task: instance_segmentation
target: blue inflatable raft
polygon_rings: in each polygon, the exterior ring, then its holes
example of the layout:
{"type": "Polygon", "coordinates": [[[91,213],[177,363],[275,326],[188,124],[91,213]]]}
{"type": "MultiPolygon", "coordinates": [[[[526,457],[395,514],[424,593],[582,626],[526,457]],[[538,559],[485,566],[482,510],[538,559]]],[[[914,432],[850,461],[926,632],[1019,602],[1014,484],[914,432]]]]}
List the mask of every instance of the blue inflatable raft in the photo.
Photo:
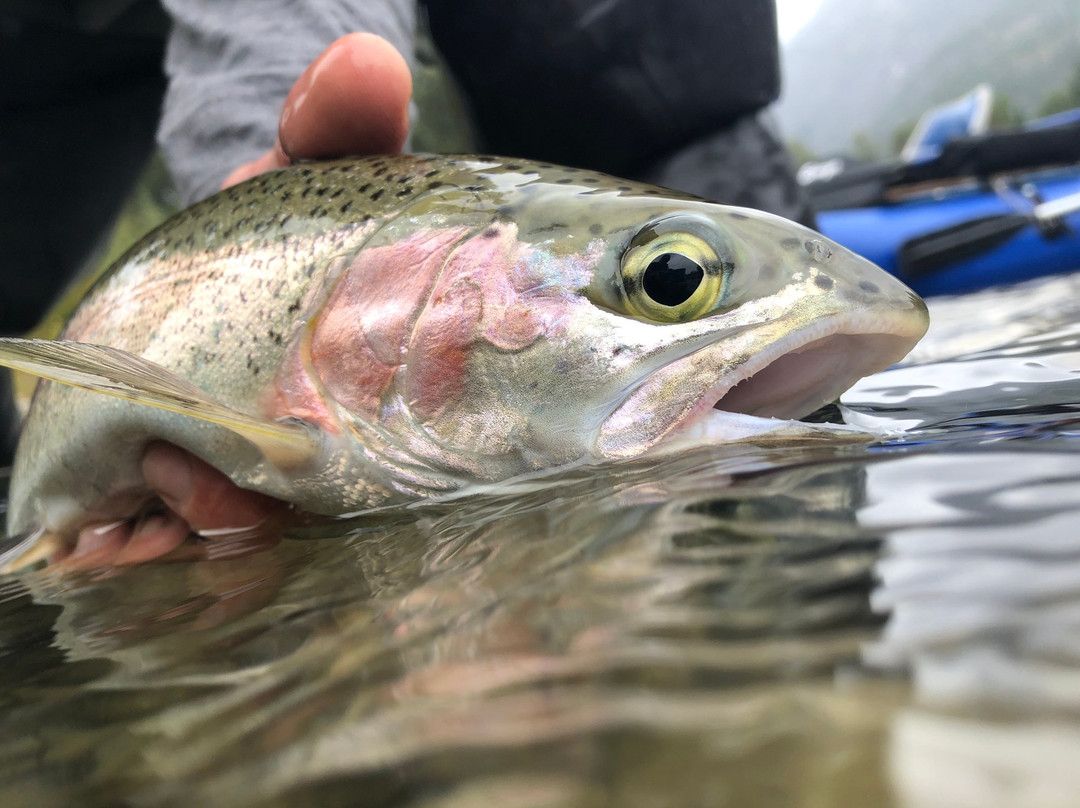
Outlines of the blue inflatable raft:
{"type": "Polygon", "coordinates": [[[958,293],[1080,268],[1080,109],[1031,123],[1018,131],[985,132],[989,111],[989,88],[981,87],[964,97],[925,114],[898,160],[870,165],[849,165],[840,160],[803,166],[799,176],[818,213],[818,226],[824,234],[884,267],[924,295],[958,293]]]}

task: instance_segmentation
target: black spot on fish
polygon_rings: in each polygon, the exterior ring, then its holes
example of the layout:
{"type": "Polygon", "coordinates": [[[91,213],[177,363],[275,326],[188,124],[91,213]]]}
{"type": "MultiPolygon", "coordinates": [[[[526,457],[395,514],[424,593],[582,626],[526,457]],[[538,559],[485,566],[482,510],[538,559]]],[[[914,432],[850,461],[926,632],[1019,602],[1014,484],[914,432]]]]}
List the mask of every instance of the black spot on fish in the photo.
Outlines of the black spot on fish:
{"type": "Polygon", "coordinates": [[[396,193],[396,197],[400,198],[409,196],[412,192],[411,188],[405,188],[400,190],[396,193]]]}
{"type": "Polygon", "coordinates": [[[599,235],[602,231],[602,225],[599,223],[593,223],[588,228],[590,233],[594,235],[599,235]]]}
{"type": "Polygon", "coordinates": [[[570,184],[575,181],[571,178],[563,178],[556,180],[556,184],[570,184]]]}
{"type": "Polygon", "coordinates": [[[872,282],[866,281],[861,281],[859,284],[860,289],[870,293],[877,293],[881,290],[878,285],[872,282]]]}
{"type": "Polygon", "coordinates": [[[583,181],[588,184],[599,184],[600,180],[594,177],[586,177],[583,181]]]}
{"type": "Polygon", "coordinates": [[[300,301],[296,300],[287,307],[287,312],[291,314],[296,312],[300,309],[301,305],[300,301]]]}
{"type": "Polygon", "coordinates": [[[497,227],[491,226],[486,229],[480,234],[482,238],[488,239],[497,237],[499,231],[497,227]]]}
{"type": "Polygon", "coordinates": [[[522,169],[523,167],[521,164],[513,163],[505,165],[505,169],[511,171],[516,171],[522,169]]]}
{"type": "Polygon", "coordinates": [[[621,185],[617,187],[617,190],[623,192],[628,192],[632,190],[632,187],[627,185],[621,185]]]}
{"type": "Polygon", "coordinates": [[[385,166],[381,164],[377,164],[380,166],[373,172],[373,176],[381,176],[386,173],[387,170],[385,166]]]}
{"type": "Polygon", "coordinates": [[[740,220],[744,220],[749,219],[748,215],[737,212],[731,212],[729,215],[734,219],[740,220]]]}
{"type": "Polygon", "coordinates": [[[435,170],[431,170],[425,173],[424,176],[426,178],[437,176],[440,172],[436,168],[435,170]]]}
{"type": "Polygon", "coordinates": [[[321,197],[325,195],[327,192],[327,188],[325,187],[320,187],[315,191],[316,195],[321,197]]]}
{"type": "Polygon", "coordinates": [[[826,290],[833,288],[834,283],[833,279],[823,275],[816,275],[813,282],[820,288],[826,290]]]}
{"type": "Polygon", "coordinates": [[[369,198],[373,201],[377,201],[384,193],[384,189],[380,188],[372,193],[369,198]]]}
{"type": "Polygon", "coordinates": [[[371,187],[371,183],[366,183],[359,187],[358,191],[361,193],[366,193],[371,187]]]}
{"type": "Polygon", "coordinates": [[[353,201],[348,201],[341,205],[339,211],[344,214],[348,212],[351,208],[353,204],[353,201]]]}
{"type": "Polygon", "coordinates": [[[801,246],[802,242],[800,239],[792,237],[787,237],[780,240],[780,246],[785,249],[794,249],[801,246]]]}
{"type": "Polygon", "coordinates": [[[434,181],[429,183],[427,187],[430,189],[438,188],[446,184],[440,181],[434,181]]]}
{"type": "Polygon", "coordinates": [[[775,278],[777,273],[775,267],[768,265],[760,267],[759,273],[760,277],[767,280],[770,279],[775,278]]]}

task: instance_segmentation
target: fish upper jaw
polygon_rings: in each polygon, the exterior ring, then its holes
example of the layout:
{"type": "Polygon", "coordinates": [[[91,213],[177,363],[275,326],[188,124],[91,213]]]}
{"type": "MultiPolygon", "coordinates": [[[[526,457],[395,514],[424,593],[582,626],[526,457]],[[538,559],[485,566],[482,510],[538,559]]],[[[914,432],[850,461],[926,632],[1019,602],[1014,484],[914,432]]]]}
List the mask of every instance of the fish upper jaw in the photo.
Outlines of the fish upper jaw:
{"type": "Polygon", "coordinates": [[[798,328],[783,320],[750,325],[726,339],[705,346],[662,367],[647,377],[601,425],[593,451],[598,458],[624,458],[638,455],[659,444],[693,433],[695,442],[706,443],[729,439],[724,416],[732,413],[776,419],[800,418],[836,398],[859,379],[901,360],[925,332],[928,323],[923,302],[914,296],[911,310],[870,310],[821,316],[798,328]]]}

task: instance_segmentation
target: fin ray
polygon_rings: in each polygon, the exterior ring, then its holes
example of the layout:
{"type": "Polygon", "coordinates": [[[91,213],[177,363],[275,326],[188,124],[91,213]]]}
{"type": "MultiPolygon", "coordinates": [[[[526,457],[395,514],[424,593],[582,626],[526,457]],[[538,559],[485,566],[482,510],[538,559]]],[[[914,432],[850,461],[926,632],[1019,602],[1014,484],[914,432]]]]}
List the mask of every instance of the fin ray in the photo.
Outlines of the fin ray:
{"type": "Polygon", "coordinates": [[[0,540],[0,574],[8,574],[32,566],[49,557],[66,546],[59,535],[41,528],[37,528],[27,533],[0,540]]]}
{"type": "Polygon", "coordinates": [[[318,453],[318,442],[306,427],[280,423],[244,413],[220,403],[196,386],[165,368],[129,352],[107,346],[59,340],[0,338],[0,365],[60,383],[214,423],[229,429],[255,444],[270,462],[280,467],[296,466],[312,459],[318,453]]]}

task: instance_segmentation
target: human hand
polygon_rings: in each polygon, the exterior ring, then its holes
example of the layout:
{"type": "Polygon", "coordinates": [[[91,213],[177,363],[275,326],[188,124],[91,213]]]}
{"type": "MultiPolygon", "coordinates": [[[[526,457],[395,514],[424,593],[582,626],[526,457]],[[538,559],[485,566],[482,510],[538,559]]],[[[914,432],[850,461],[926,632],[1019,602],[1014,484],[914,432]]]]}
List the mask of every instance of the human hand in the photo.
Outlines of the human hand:
{"type": "Polygon", "coordinates": [[[401,54],[387,41],[373,34],[356,33],[339,38],[315,60],[294,84],[284,103],[280,118],[278,139],[274,147],[259,158],[234,170],[222,184],[227,187],[266,171],[284,167],[297,160],[400,152],[408,131],[412,82],[408,66],[401,54]]]}

